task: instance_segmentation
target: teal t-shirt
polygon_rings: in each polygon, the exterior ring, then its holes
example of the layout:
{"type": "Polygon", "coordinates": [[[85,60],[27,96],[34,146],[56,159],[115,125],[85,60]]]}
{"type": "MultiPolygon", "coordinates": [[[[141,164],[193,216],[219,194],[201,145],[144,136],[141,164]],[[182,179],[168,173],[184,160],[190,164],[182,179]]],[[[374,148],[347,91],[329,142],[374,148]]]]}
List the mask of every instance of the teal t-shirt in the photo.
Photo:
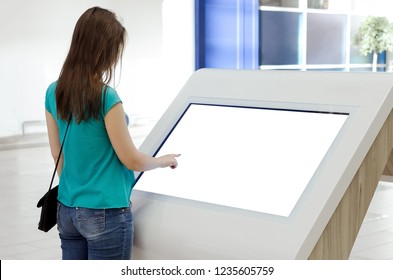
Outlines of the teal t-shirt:
{"type": "MultiPolygon", "coordinates": [[[[89,121],[83,121],[79,124],[72,120],[69,127],[63,149],[64,159],[64,163],[59,182],[59,187],[58,200],[65,205],[71,207],[83,207],[97,209],[119,208],[129,206],[132,187],[134,185],[135,179],[133,171],[129,170],[121,163],[114,150],[109,139],[104,122],[104,118],[108,111],[116,104],[122,101],[115,90],[109,86],[103,89],[102,100],[105,98],[103,112],[101,112],[98,119],[91,118],[89,121]],[[106,94],[103,93],[106,88],[106,94]]],[[[59,119],[57,116],[55,90],[58,82],[54,82],[48,88],[46,94],[45,106],[47,111],[50,112],[56,121],[59,128],[60,141],[62,141],[67,126],[67,122],[59,119]]]]}

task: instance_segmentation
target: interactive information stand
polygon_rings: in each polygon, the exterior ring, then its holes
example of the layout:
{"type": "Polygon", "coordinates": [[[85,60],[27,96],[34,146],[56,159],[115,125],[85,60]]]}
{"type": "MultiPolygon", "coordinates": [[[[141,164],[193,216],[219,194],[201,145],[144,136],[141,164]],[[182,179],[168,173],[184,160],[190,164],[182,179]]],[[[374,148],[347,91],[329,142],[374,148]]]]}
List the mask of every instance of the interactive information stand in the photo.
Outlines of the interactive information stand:
{"type": "Polygon", "coordinates": [[[306,72],[288,71],[251,71],[206,69],[198,71],[193,75],[146,139],[140,149],[145,153],[156,156],[169,153],[181,153],[178,169],[159,169],[139,174],[133,192],[134,217],[136,230],[133,257],[137,259],[294,259],[321,258],[336,259],[348,257],[373,193],[388,159],[393,143],[387,143],[393,132],[382,137],[381,160],[374,153],[369,166],[365,162],[366,155],[373,147],[389,116],[393,103],[391,91],[393,77],[387,74],[306,72]],[[362,180],[357,171],[368,166],[376,170],[368,170],[362,180]],[[369,188],[367,176],[375,177],[369,188]],[[363,187],[369,190],[365,199],[363,187]],[[343,206],[348,212],[336,210],[343,206]]]}

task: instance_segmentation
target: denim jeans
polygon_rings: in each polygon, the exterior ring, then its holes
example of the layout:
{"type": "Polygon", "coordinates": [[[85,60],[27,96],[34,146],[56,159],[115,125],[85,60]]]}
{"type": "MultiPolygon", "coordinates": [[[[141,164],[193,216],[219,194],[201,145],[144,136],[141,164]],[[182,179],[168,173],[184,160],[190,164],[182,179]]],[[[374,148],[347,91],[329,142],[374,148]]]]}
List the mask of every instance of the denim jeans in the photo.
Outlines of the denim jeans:
{"type": "Polygon", "coordinates": [[[68,207],[58,202],[58,208],[57,225],[61,241],[62,255],[63,260],[80,260],[84,259],[105,260],[111,259],[118,260],[120,259],[127,260],[131,258],[132,247],[134,231],[131,207],[111,209],[94,209],[75,207],[68,207]]]}

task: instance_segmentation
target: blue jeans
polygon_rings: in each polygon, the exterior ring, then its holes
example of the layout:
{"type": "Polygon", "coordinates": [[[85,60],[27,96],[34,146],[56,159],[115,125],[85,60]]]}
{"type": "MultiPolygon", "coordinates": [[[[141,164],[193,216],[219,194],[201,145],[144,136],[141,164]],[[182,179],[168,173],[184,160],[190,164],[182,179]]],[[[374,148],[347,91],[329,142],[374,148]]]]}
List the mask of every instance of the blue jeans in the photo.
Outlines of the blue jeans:
{"type": "Polygon", "coordinates": [[[130,207],[114,209],[94,209],[75,207],[70,208],[58,202],[58,208],[57,225],[61,241],[62,255],[63,260],[81,260],[86,259],[93,260],[106,260],[110,259],[119,260],[129,260],[131,257],[133,238],[134,233],[132,212],[130,207]]]}

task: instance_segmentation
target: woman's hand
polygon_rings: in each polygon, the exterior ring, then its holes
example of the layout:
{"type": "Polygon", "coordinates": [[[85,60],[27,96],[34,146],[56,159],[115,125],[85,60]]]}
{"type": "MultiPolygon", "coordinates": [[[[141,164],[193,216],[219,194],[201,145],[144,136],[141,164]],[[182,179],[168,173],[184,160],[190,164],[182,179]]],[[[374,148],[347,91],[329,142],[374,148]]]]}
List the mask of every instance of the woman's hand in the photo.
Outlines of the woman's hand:
{"type": "Polygon", "coordinates": [[[176,158],[180,156],[180,154],[167,154],[169,155],[165,155],[158,158],[159,161],[160,159],[160,167],[162,168],[169,167],[173,169],[174,169],[178,166],[178,162],[177,162],[176,158]]]}

